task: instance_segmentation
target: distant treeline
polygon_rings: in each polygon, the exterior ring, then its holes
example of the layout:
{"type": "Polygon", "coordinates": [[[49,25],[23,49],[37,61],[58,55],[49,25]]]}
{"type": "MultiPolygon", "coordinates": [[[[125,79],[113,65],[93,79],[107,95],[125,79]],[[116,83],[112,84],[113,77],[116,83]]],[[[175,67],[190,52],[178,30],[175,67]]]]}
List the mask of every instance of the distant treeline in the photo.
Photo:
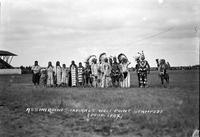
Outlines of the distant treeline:
{"type": "MultiPolygon", "coordinates": [[[[196,70],[200,68],[200,65],[195,65],[193,66],[178,66],[170,67],[170,70],[196,70]]],[[[23,66],[19,66],[21,67],[17,67],[20,68],[22,70],[22,74],[31,74],[32,73],[31,66],[25,66],[27,67],[23,66]]],[[[151,66],[150,71],[157,71],[157,67],[152,67],[151,66]]],[[[135,71],[135,69],[136,68],[132,67],[130,69],[129,67],[130,71],[135,71]]]]}

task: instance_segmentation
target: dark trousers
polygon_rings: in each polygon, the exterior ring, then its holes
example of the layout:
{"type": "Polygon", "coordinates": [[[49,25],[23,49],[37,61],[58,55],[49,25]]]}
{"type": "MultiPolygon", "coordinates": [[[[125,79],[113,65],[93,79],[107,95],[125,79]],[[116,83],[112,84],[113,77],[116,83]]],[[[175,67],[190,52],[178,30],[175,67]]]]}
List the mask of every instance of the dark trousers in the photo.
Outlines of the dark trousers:
{"type": "Polygon", "coordinates": [[[90,76],[86,76],[85,79],[85,86],[90,86],[92,82],[90,76]]]}
{"type": "Polygon", "coordinates": [[[78,86],[82,87],[83,85],[84,87],[84,83],[82,82],[78,82],[78,86]]]}
{"type": "Polygon", "coordinates": [[[111,76],[112,81],[112,85],[116,87],[120,86],[119,85],[119,75],[115,75],[111,76]]]}
{"type": "Polygon", "coordinates": [[[32,81],[34,84],[35,85],[39,85],[40,79],[40,73],[36,73],[35,75],[33,72],[32,81]]]}
{"type": "Polygon", "coordinates": [[[140,76],[140,86],[146,86],[147,84],[147,72],[141,72],[139,76],[140,76]]]}
{"type": "Polygon", "coordinates": [[[137,73],[138,78],[138,82],[139,88],[141,86],[140,81],[140,75],[141,74],[137,73]]]}
{"type": "Polygon", "coordinates": [[[164,81],[165,79],[168,84],[169,82],[169,77],[168,73],[163,73],[165,74],[161,74],[159,75],[161,79],[161,84],[164,84],[164,81]]]}

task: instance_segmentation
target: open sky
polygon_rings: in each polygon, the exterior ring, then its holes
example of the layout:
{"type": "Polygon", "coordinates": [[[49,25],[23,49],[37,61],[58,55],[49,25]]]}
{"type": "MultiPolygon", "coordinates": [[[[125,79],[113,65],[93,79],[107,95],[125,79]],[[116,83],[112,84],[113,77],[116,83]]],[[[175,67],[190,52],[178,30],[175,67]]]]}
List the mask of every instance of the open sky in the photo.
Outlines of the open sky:
{"type": "Polygon", "coordinates": [[[17,66],[25,66],[32,65],[35,60],[38,60],[41,66],[47,66],[48,61],[52,61],[54,65],[57,60],[68,65],[70,64],[71,60],[75,60],[76,63],[85,61],[88,56],[94,54],[98,56],[105,51],[109,55],[115,56],[121,53],[126,54],[129,59],[131,66],[135,66],[135,61],[133,57],[143,50],[147,59],[151,66],[156,66],[155,58],[165,58],[173,66],[199,64],[199,50],[200,32],[194,30],[195,26],[200,29],[200,0],[0,0],[1,4],[0,45],[0,50],[7,50],[19,55],[13,59],[12,65],[17,66]]]}

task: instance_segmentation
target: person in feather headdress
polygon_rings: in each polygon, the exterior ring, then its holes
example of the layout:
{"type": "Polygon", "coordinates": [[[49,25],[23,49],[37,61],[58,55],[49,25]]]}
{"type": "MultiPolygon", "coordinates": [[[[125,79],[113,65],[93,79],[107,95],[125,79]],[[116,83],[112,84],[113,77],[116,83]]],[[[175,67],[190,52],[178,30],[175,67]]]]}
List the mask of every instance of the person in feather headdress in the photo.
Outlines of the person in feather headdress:
{"type": "Polygon", "coordinates": [[[104,68],[103,67],[105,62],[105,58],[107,58],[106,55],[105,51],[104,53],[101,53],[99,57],[99,66],[98,73],[99,81],[99,85],[97,86],[101,87],[104,87],[104,68]]]}
{"type": "Polygon", "coordinates": [[[113,64],[113,59],[111,55],[109,58],[109,63],[111,67],[113,64]]]}
{"type": "Polygon", "coordinates": [[[94,62],[95,58],[96,60],[96,55],[90,55],[86,60],[85,64],[86,62],[85,66],[84,75],[85,82],[85,86],[87,86],[91,87],[92,85],[92,81],[93,83],[92,78],[93,80],[92,73],[92,68],[91,67],[94,62]]]}
{"type": "Polygon", "coordinates": [[[120,79],[121,79],[120,83],[121,87],[125,87],[126,88],[130,87],[130,73],[128,67],[128,65],[131,63],[127,60],[129,59],[122,53],[118,55],[118,59],[120,63],[120,67],[121,73],[122,74],[120,79]]]}
{"type": "Polygon", "coordinates": [[[141,55],[140,54],[140,59],[138,67],[139,68],[138,71],[139,73],[140,87],[148,87],[147,82],[147,74],[151,73],[150,72],[150,66],[148,62],[148,61],[145,60],[145,57],[143,51],[141,55]]]}
{"type": "Polygon", "coordinates": [[[167,73],[167,69],[170,68],[169,62],[167,62],[166,64],[165,59],[159,59],[161,60],[157,59],[156,60],[156,61],[159,73],[159,77],[161,78],[161,82],[162,86],[164,83],[164,79],[167,83],[168,85],[169,82],[169,74],[167,73]]]}
{"type": "Polygon", "coordinates": [[[93,87],[97,87],[98,85],[98,69],[99,67],[97,63],[97,59],[95,58],[93,58],[91,66],[91,70],[92,74],[91,77],[92,75],[92,85],[93,87]]]}
{"type": "Polygon", "coordinates": [[[84,84],[87,88],[89,86],[90,87],[92,83],[91,78],[91,67],[88,61],[85,62],[84,76],[84,82],[85,80],[84,84]]]}
{"type": "Polygon", "coordinates": [[[138,57],[134,57],[136,62],[135,69],[137,74],[138,80],[138,85],[140,88],[140,79],[139,68],[140,56],[136,56],[138,57]]]}
{"type": "Polygon", "coordinates": [[[111,79],[110,76],[111,71],[111,67],[108,61],[108,58],[105,58],[104,61],[103,66],[103,70],[102,85],[100,85],[104,88],[105,87],[106,88],[110,86],[111,79]]]}
{"type": "Polygon", "coordinates": [[[118,87],[119,85],[120,72],[120,68],[118,62],[117,63],[117,58],[115,57],[114,56],[113,61],[111,68],[111,74],[112,84],[114,87],[118,87]]]}

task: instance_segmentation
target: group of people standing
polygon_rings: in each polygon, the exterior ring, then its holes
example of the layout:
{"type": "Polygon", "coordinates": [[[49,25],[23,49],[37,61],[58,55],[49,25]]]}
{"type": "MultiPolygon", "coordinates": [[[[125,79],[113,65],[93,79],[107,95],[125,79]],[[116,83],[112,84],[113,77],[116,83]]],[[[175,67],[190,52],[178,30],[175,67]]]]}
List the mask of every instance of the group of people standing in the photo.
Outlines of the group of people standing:
{"type": "Polygon", "coordinates": [[[124,54],[120,54],[117,60],[117,57],[108,57],[107,58],[106,53],[102,53],[99,57],[98,61],[95,55],[90,56],[87,60],[86,63],[86,70],[91,70],[90,74],[88,71],[86,74],[86,78],[90,80],[90,82],[86,81],[86,85],[90,85],[93,87],[99,87],[103,88],[112,87],[122,87],[126,88],[130,87],[130,73],[128,67],[128,66],[130,63],[127,58],[124,54]]]}
{"type": "MultiPolygon", "coordinates": [[[[96,87],[94,88],[121,87],[126,88],[130,87],[130,72],[128,67],[130,63],[127,57],[122,53],[115,57],[107,57],[106,53],[102,53],[98,58],[94,55],[89,56],[86,61],[84,67],[81,62],[77,66],[73,60],[68,68],[63,63],[62,68],[59,61],[56,62],[55,68],[50,61],[46,68],[42,68],[38,65],[38,61],[35,61],[35,63],[32,67],[33,77],[32,76],[34,85],[41,85],[49,87],[55,87],[53,86],[60,87],[62,86],[67,87],[96,87]]],[[[139,87],[148,87],[147,80],[147,76],[150,72],[150,68],[149,63],[145,59],[143,51],[137,58],[135,58],[137,63],[135,68],[137,73],[138,79],[138,83],[139,87]]]]}
{"type": "Polygon", "coordinates": [[[74,87],[99,87],[103,88],[112,87],[130,87],[130,74],[128,68],[128,66],[130,63],[127,58],[124,54],[120,54],[117,60],[117,57],[107,57],[106,53],[102,53],[98,58],[94,55],[89,56],[86,61],[84,68],[81,62],[77,66],[73,60],[70,65],[68,69],[64,63],[61,68],[61,66],[59,61],[56,62],[56,66],[54,67],[51,62],[49,62],[47,67],[45,68],[41,68],[38,63],[36,60],[32,68],[33,75],[32,80],[34,84],[35,85],[41,85],[49,87],[55,87],[53,86],[59,87],[63,86],[74,87]]]}
{"type": "MultiPolygon", "coordinates": [[[[77,85],[76,81],[77,81],[76,75],[77,71],[77,67],[74,61],[72,61],[72,63],[70,66],[70,71],[66,66],[66,64],[62,64],[62,66],[61,66],[59,61],[56,62],[56,66],[54,67],[52,64],[52,62],[48,62],[48,66],[45,68],[41,68],[38,63],[38,61],[35,61],[34,65],[32,67],[32,74],[33,72],[32,80],[35,86],[36,85],[40,85],[50,87],[54,87],[54,86],[58,87],[63,86],[75,86],[77,85]]],[[[82,67],[83,68],[81,63],[79,63],[79,74],[81,69],[83,71],[82,67]]],[[[83,81],[82,78],[82,77],[81,77],[77,79],[79,79],[79,81],[83,81]]]]}

